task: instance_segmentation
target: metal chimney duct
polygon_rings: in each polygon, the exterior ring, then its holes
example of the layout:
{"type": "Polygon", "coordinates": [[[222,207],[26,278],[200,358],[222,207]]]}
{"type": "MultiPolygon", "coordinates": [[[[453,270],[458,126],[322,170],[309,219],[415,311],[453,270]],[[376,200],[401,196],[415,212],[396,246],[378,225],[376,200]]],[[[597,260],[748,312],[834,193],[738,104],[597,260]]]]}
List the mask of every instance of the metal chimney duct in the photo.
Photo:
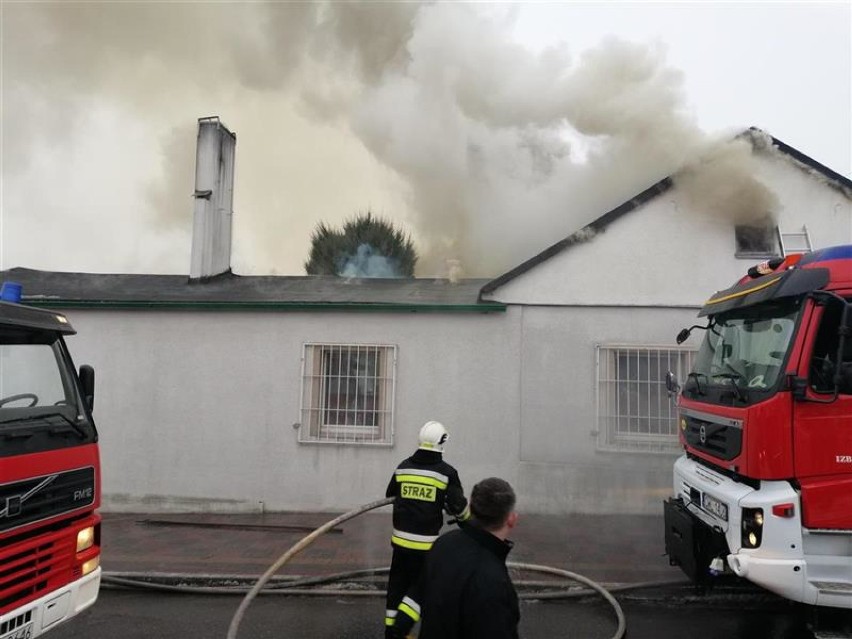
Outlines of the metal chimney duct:
{"type": "Polygon", "coordinates": [[[231,234],[233,210],[233,191],[236,136],[232,133],[215,117],[199,118],[198,124],[193,227],[190,273],[190,280],[202,280],[224,273],[230,272],[231,234]]]}

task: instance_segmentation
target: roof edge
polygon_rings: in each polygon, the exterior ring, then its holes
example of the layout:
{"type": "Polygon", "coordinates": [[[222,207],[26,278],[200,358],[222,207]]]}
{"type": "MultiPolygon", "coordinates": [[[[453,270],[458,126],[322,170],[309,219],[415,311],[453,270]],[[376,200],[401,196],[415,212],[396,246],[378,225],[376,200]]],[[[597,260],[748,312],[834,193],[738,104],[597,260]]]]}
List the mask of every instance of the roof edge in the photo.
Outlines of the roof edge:
{"type": "Polygon", "coordinates": [[[500,302],[484,301],[474,304],[421,304],[346,302],[316,302],[242,301],[238,302],[220,301],[172,301],[138,300],[131,301],[109,300],[25,299],[27,305],[47,309],[59,308],[66,309],[126,310],[162,310],[259,311],[302,312],[373,312],[402,313],[502,313],[506,311],[507,305],[500,302]]]}
{"type": "Polygon", "coordinates": [[[772,141],[772,145],[779,151],[789,156],[796,161],[803,164],[819,173],[838,186],[848,191],[852,192],[852,180],[840,174],[800,151],[759,128],[752,126],[745,133],[755,133],[761,135],[767,135],[772,141]]]}

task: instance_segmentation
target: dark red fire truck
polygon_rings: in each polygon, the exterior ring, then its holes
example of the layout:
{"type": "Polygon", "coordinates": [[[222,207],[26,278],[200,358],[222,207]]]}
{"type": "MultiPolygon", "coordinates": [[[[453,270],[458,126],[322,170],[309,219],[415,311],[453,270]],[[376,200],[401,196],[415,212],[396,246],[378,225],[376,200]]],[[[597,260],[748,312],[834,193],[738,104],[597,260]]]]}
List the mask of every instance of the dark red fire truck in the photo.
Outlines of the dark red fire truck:
{"type": "Polygon", "coordinates": [[[96,602],[100,583],[100,516],[96,513],[100,499],[100,470],[96,428],[92,418],[94,391],[94,370],[87,365],[76,371],[63,337],[75,332],[63,314],[18,304],[20,288],[6,284],[0,294],[0,492],[0,639],[27,639],[41,635],[96,602]]]}
{"type": "Polygon", "coordinates": [[[674,466],[674,496],[664,504],[666,549],[671,561],[700,583],[718,573],[732,572],[788,599],[815,605],[852,609],[852,309],[852,246],[838,246],[768,261],[752,269],[735,285],[710,297],[698,315],[707,321],[680,332],[679,344],[696,328],[704,330],[704,338],[687,379],[680,384],[670,373],[666,380],[670,391],[678,392],[679,430],[684,452],[674,466]]]}

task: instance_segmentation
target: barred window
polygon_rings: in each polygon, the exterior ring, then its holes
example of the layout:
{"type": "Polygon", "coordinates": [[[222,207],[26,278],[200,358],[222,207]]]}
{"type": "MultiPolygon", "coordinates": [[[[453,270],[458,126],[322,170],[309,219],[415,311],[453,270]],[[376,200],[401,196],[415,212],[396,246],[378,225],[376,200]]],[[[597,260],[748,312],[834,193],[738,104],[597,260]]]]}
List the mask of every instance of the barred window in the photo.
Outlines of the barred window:
{"type": "Polygon", "coordinates": [[[393,414],[396,362],[396,346],[344,344],[305,344],[302,361],[301,425],[298,441],[311,442],[389,445],[393,443],[393,414]]]}
{"type": "Polygon", "coordinates": [[[679,450],[675,398],[669,398],[665,385],[666,372],[671,370],[682,383],[691,369],[695,350],[674,347],[597,345],[596,349],[597,387],[597,426],[598,448],[604,450],[671,453],[679,450]]]}

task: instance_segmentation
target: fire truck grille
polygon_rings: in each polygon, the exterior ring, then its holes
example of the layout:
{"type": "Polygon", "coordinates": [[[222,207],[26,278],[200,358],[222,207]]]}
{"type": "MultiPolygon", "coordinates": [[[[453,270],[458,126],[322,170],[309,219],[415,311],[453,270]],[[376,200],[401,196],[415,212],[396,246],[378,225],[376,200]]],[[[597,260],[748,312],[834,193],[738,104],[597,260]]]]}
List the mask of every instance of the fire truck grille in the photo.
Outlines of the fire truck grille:
{"type": "Polygon", "coordinates": [[[79,469],[47,475],[7,484],[0,485],[0,533],[9,530],[92,505],[95,498],[95,473],[93,467],[79,469]]]}
{"type": "Polygon", "coordinates": [[[26,532],[13,533],[0,542],[0,614],[14,607],[35,599],[55,585],[67,582],[73,577],[76,537],[68,531],[77,525],[81,514],[56,521],[43,521],[68,513],[73,513],[93,504],[95,497],[95,473],[92,466],[28,479],[0,486],[0,531],[11,531],[16,528],[30,526],[26,532]]]}
{"type": "Polygon", "coordinates": [[[691,447],[705,452],[723,460],[732,460],[740,454],[742,449],[742,428],[703,420],[693,416],[688,415],[683,417],[686,421],[686,426],[684,433],[687,442],[691,447]]]}
{"type": "Polygon", "coordinates": [[[15,606],[37,598],[42,591],[46,591],[50,587],[51,582],[62,583],[69,581],[73,568],[75,538],[67,533],[66,529],[75,523],[70,521],[61,526],[53,525],[43,531],[36,530],[33,537],[21,540],[19,535],[12,539],[17,544],[0,549],[0,614],[15,606]]]}

